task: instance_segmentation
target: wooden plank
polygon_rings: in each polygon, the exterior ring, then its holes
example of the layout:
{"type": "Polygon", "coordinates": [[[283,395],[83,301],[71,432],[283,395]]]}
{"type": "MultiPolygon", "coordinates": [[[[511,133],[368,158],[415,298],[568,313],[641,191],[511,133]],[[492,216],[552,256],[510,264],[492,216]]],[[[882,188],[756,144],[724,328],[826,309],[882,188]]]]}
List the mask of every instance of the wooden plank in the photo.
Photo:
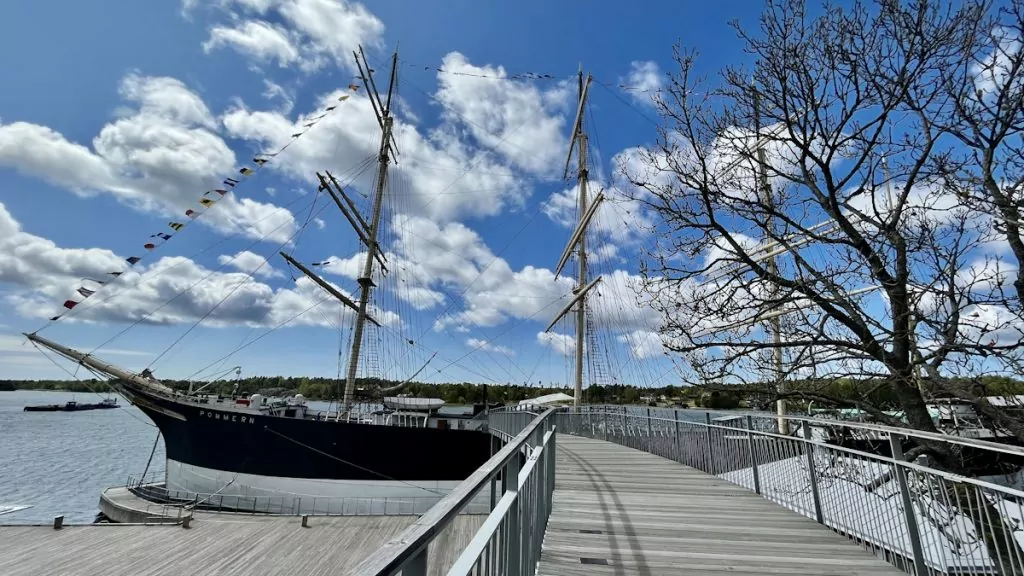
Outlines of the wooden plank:
{"type": "Polygon", "coordinates": [[[658,456],[598,440],[559,435],[553,507],[537,574],[541,576],[615,576],[669,574],[718,575],[791,574],[795,575],[874,576],[903,574],[858,545],[805,517],[777,505],[734,484],[658,456]]]}
{"type": "MultiPolygon", "coordinates": [[[[309,528],[302,528],[300,517],[258,517],[239,514],[199,514],[189,529],[164,525],[95,525],[66,527],[59,531],[39,526],[0,526],[0,574],[7,576],[26,576],[43,574],[125,576],[151,576],[167,574],[184,574],[218,576],[259,576],[275,574],[335,575],[355,566],[383,543],[399,534],[418,518],[414,516],[385,516],[309,517],[309,528]]],[[[430,549],[428,571],[431,575],[445,574],[486,518],[481,515],[463,515],[455,518],[450,526],[439,535],[430,549]]]]}

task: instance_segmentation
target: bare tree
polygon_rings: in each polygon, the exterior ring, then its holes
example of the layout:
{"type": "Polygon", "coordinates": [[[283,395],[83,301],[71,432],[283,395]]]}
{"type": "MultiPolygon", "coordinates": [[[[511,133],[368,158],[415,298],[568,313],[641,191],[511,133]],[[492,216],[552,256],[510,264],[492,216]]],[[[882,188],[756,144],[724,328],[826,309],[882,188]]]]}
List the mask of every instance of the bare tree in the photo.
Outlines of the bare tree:
{"type": "MultiPolygon", "coordinates": [[[[645,153],[642,169],[626,173],[636,188],[636,198],[654,214],[654,244],[645,261],[642,297],[662,312],[664,344],[688,363],[696,383],[773,382],[776,397],[800,396],[859,407],[883,421],[895,423],[869,393],[850,403],[828,396],[826,384],[840,377],[874,379],[895,397],[911,428],[935,430],[925,399],[938,389],[970,401],[1023,441],[1024,426],[951,377],[1005,371],[1021,365],[1022,333],[1016,267],[1003,263],[994,247],[1004,237],[1016,244],[1020,149],[991,134],[1020,130],[1019,66],[997,76],[1007,97],[965,92],[968,79],[997,39],[994,59],[1004,63],[1020,56],[1020,10],[994,13],[985,0],[953,4],[927,0],[889,1],[840,9],[829,7],[812,19],[799,1],[775,0],[765,8],[756,33],[734,26],[753,62],[751,68],[728,66],[713,83],[698,75],[695,54],[676,48],[677,70],[657,102],[663,119],[658,145],[645,153]],[[986,33],[998,19],[1010,20],[1019,18],[1011,32],[986,33]],[[794,378],[823,385],[791,391],[784,384],[794,378]]],[[[955,455],[936,445],[937,457],[948,470],[962,470],[955,455]]]]}
{"type": "MultiPolygon", "coordinates": [[[[659,103],[664,122],[658,149],[649,151],[643,176],[631,175],[641,200],[656,214],[658,246],[650,253],[644,289],[663,314],[667,347],[685,356],[701,381],[762,380],[770,373],[778,383],[790,377],[828,381],[835,377],[884,377],[914,429],[934,429],[922,392],[922,371],[933,377],[962,374],[985,367],[999,369],[1019,359],[1021,323],[1014,300],[1003,291],[1008,271],[987,249],[998,237],[990,218],[959,198],[935,168],[937,159],[948,158],[947,135],[932,119],[953,113],[958,104],[956,95],[944,89],[950,69],[962,68],[986,7],[978,2],[954,8],[922,0],[905,4],[888,1],[873,9],[856,3],[850,10],[827,9],[821,17],[808,19],[800,2],[772,2],[762,16],[759,35],[736,29],[756,61],[754,71],[728,67],[715,87],[694,76],[694,55],[676,50],[679,69],[659,103]],[[777,320],[778,342],[759,337],[761,320],[777,320]],[[773,351],[785,350],[781,374],[773,351]]],[[[859,406],[885,420],[882,408],[865,401],[859,406]]]]}

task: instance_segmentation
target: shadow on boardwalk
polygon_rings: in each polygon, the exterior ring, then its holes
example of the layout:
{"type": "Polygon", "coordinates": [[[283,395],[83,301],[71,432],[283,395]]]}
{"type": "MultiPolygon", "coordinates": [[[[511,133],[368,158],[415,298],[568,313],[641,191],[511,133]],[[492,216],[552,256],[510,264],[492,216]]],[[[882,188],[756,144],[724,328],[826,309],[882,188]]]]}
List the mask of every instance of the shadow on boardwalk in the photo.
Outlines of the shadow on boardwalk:
{"type": "Polygon", "coordinates": [[[904,574],[845,538],[809,519],[782,508],[738,486],[664,458],[602,441],[560,434],[553,509],[546,534],[538,576],[659,575],[663,574],[718,575],[790,574],[795,575],[891,575],[904,574]]]}

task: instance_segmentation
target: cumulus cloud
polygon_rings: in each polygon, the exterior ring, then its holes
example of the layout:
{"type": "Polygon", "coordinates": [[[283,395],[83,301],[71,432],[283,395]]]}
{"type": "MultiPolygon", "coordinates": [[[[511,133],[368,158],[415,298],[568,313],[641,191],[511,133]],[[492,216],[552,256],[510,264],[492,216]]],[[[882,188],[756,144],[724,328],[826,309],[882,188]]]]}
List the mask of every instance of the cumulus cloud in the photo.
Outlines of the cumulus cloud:
{"type": "MultiPolygon", "coordinates": [[[[469,217],[493,216],[510,206],[522,206],[531,191],[518,167],[527,161],[520,151],[507,143],[495,146],[497,153],[463,136],[465,129],[442,110],[442,116],[449,119],[426,133],[399,118],[394,125],[394,134],[399,152],[398,165],[393,166],[389,178],[389,203],[400,213],[425,215],[435,220],[446,221],[469,217]]],[[[313,183],[316,171],[329,170],[357,190],[367,193],[372,190],[375,175],[365,161],[375,156],[379,145],[380,133],[370,101],[363,94],[355,94],[289,148],[288,153],[267,166],[291,177],[313,183]],[[345,164],[339,164],[339,158],[347,159],[345,164]]],[[[291,117],[278,111],[255,110],[241,103],[223,115],[222,122],[230,136],[257,142],[266,149],[277,149],[291,141],[291,135],[311,120],[312,113],[291,117]]],[[[471,91],[453,90],[446,96],[445,109],[468,106],[462,101],[482,97],[471,91]]],[[[529,127],[549,121],[545,108],[539,107],[518,115],[529,127]]],[[[535,133],[538,139],[530,144],[538,150],[556,146],[557,130],[546,133],[535,133]]],[[[318,103],[318,110],[338,104],[338,97],[351,94],[345,90],[322,95],[318,103]]],[[[506,88],[509,95],[521,91],[528,97],[544,98],[527,84],[506,88]]],[[[500,106],[501,101],[479,103],[485,107],[500,106]]]]}
{"type": "Polygon", "coordinates": [[[217,260],[221,265],[228,266],[238,271],[258,277],[267,278],[280,278],[285,276],[282,272],[272,267],[265,257],[259,255],[247,250],[243,250],[233,255],[220,255],[217,260]]]}
{"type": "MultiPolygon", "coordinates": [[[[282,67],[294,65],[307,72],[312,72],[330,65],[353,69],[352,51],[360,46],[377,47],[381,42],[385,25],[362,4],[345,0],[221,0],[218,4],[226,13],[229,21],[212,27],[202,49],[208,52],[221,48],[229,48],[257,62],[270,62],[282,67]]],[[[183,6],[186,13],[195,8],[193,0],[184,0],[183,6]]]]}
{"type": "MultiPolygon", "coordinates": [[[[563,356],[572,356],[575,352],[576,339],[570,335],[553,332],[541,332],[536,335],[538,343],[544,346],[563,356]]],[[[586,346],[584,343],[584,354],[586,351],[586,346]]]]}
{"type": "MultiPolygon", "coordinates": [[[[197,200],[202,192],[218,186],[223,177],[235,171],[235,154],[216,133],[217,121],[200,97],[175,78],[146,77],[131,73],[122,80],[119,92],[127,104],[118,118],[103,127],[92,143],[92,148],[72,142],[51,128],[26,122],[0,123],[0,166],[7,166],[27,175],[37,177],[84,197],[99,194],[109,194],[137,210],[181,217],[187,208],[200,209],[197,200]]],[[[282,241],[294,233],[295,223],[291,212],[274,205],[228,194],[200,220],[225,233],[242,233],[251,237],[282,241]]]]}
{"type": "Polygon", "coordinates": [[[503,346],[492,344],[485,340],[475,338],[471,338],[466,341],[467,346],[476,350],[480,350],[502,354],[510,356],[514,355],[514,353],[510,348],[503,346]]]}
{"type": "MultiPolygon", "coordinates": [[[[350,312],[308,279],[301,278],[291,287],[276,287],[253,280],[245,273],[215,271],[184,257],[165,257],[146,267],[135,267],[77,306],[65,320],[105,322],[142,322],[152,324],[194,323],[213,309],[203,324],[210,326],[274,326],[286,322],[295,325],[334,326],[330,319],[350,312]],[[314,313],[317,307],[326,314],[314,313]]],[[[11,285],[5,299],[23,316],[33,318],[47,317],[83,284],[83,278],[110,280],[108,272],[122,270],[124,259],[109,250],[64,248],[47,239],[25,232],[4,205],[0,204],[0,284],[11,285]]],[[[370,313],[385,326],[397,326],[401,321],[394,312],[373,309],[370,313]]],[[[243,261],[251,253],[241,253],[243,261]]],[[[342,287],[335,287],[351,297],[342,287]]]]}
{"type": "Polygon", "coordinates": [[[623,87],[630,95],[633,100],[641,104],[650,105],[654,104],[653,98],[662,88],[664,75],[655,61],[632,61],[628,75],[622,81],[623,87]]]}
{"type": "Polygon", "coordinates": [[[534,83],[513,80],[498,82],[492,78],[509,78],[503,67],[475,66],[461,53],[453,52],[444,57],[441,67],[450,73],[438,75],[439,87],[436,97],[444,108],[445,117],[454,125],[460,126],[482,145],[499,150],[503,158],[518,168],[537,173],[555,173],[565,155],[566,138],[563,134],[571,92],[568,83],[562,83],[547,91],[541,90],[534,83]]]}

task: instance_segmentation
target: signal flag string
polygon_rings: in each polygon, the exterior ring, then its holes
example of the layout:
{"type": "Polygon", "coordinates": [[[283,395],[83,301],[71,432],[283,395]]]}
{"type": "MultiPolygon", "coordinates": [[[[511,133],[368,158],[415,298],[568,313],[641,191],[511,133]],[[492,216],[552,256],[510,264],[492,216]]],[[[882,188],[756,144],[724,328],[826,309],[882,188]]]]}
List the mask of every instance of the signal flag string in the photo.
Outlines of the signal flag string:
{"type": "Polygon", "coordinates": [[[252,163],[240,168],[236,177],[225,178],[222,182],[223,187],[206,191],[198,198],[198,206],[184,211],[185,220],[168,222],[169,232],[154,232],[141,247],[147,252],[125,258],[126,266],[123,270],[107,272],[105,279],[83,278],[82,286],[75,291],[77,295],[64,301],[57,314],[49,318],[49,322],[54,322],[69,314],[77,305],[95,294],[103,287],[116,281],[119,277],[141,261],[150,253],[156,250],[184,229],[190,221],[197,219],[216,204],[218,200],[233,191],[246,178],[253,175],[265,165],[279,155],[336,109],[339,102],[347,101],[361,87],[356,84],[348,84],[348,92],[337,98],[336,102],[327,106],[303,123],[298,131],[292,134],[288,142],[274,152],[256,154],[252,159],[252,163]]]}

